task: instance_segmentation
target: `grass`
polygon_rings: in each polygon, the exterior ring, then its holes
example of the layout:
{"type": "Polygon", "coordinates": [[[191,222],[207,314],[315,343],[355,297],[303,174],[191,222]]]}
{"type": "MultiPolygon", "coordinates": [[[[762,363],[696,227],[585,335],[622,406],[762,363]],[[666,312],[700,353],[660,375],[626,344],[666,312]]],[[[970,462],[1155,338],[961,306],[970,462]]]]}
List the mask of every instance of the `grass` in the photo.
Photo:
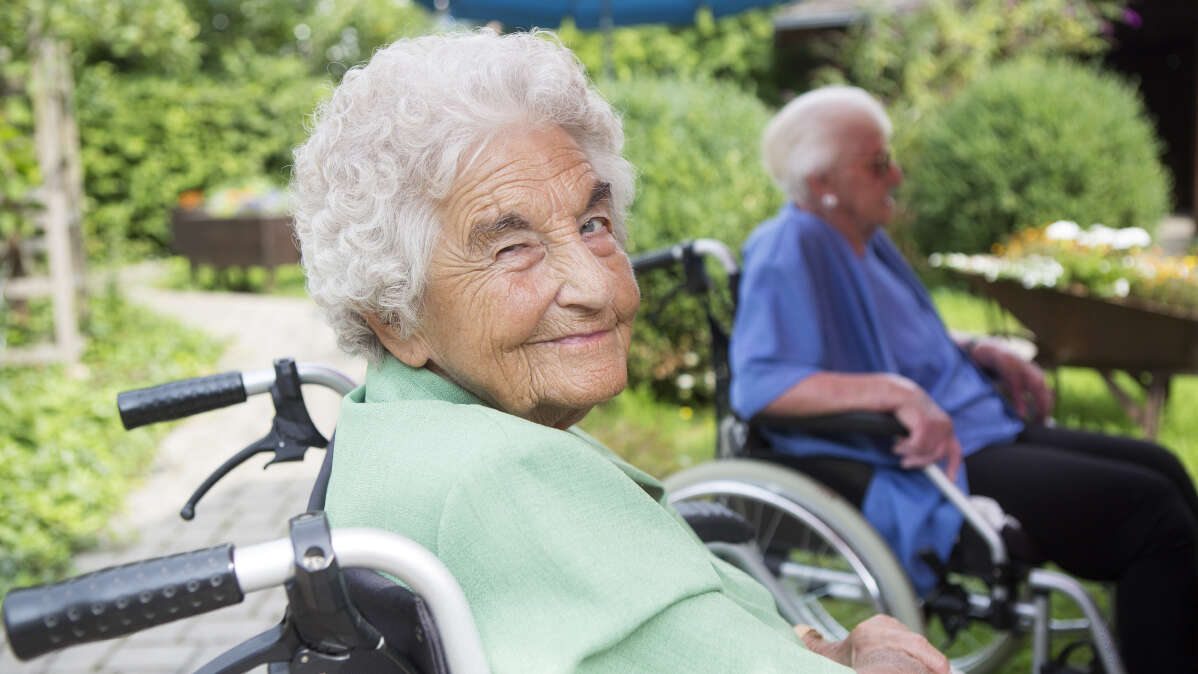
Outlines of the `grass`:
{"type": "Polygon", "coordinates": [[[219,269],[210,265],[195,265],[194,270],[184,256],[174,256],[167,259],[167,270],[162,285],[167,288],[177,290],[226,291],[256,293],[267,293],[295,297],[306,297],[304,273],[298,264],[281,265],[275,268],[274,286],[270,286],[268,270],[262,267],[232,268],[219,269]]]}

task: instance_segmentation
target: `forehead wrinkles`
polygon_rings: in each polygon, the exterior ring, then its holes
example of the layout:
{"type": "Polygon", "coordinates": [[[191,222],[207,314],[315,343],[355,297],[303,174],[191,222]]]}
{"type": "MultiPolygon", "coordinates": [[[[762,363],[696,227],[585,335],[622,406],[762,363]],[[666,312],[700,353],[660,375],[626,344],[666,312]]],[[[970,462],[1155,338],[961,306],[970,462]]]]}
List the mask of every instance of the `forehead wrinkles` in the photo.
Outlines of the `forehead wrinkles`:
{"type": "Polygon", "coordinates": [[[527,218],[535,228],[560,214],[575,215],[587,206],[593,184],[598,180],[584,153],[576,148],[563,148],[549,154],[533,153],[523,154],[505,163],[486,161],[479,163],[463,175],[445,203],[445,212],[449,219],[446,224],[462,237],[480,220],[494,220],[509,212],[527,218]]]}

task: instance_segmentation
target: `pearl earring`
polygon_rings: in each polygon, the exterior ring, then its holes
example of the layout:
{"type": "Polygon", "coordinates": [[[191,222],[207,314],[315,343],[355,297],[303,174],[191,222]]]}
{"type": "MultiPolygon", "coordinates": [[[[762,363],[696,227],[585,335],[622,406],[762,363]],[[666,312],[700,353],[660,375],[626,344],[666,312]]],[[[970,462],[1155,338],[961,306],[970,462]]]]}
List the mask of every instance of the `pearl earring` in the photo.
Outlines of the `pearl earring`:
{"type": "Polygon", "coordinates": [[[826,193],[821,196],[820,201],[825,210],[830,210],[835,209],[838,205],[838,199],[836,195],[831,193],[826,193]]]}

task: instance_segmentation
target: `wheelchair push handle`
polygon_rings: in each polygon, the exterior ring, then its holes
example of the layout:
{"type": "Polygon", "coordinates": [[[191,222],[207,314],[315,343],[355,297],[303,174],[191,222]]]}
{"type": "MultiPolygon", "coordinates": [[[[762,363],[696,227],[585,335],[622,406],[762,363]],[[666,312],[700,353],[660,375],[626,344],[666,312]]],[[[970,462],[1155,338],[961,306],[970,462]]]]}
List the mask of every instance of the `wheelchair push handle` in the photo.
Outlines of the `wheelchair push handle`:
{"type": "Polygon", "coordinates": [[[123,392],[117,398],[121,421],[126,429],[130,429],[159,422],[186,417],[198,413],[238,404],[247,400],[247,395],[241,372],[227,372],[213,375],[176,381],[141,389],[123,392]]]}
{"type": "Polygon", "coordinates": [[[234,572],[233,545],[214,547],[112,567],[53,584],[11,590],[3,602],[3,621],[12,650],[23,661],[52,651],[88,642],[111,639],[241,602],[244,596],[234,572]]]}
{"type": "MultiPolygon", "coordinates": [[[[127,429],[180,418],[241,403],[250,396],[269,391],[276,378],[275,371],[269,368],[255,371],[234,371],[201,377],[180,380],[146,388],[118,393],[118,408],[123,425],[127,429]]],[[[343,395],[356,387],[354,381],[342,372],[324,365],[298,362],[297,369],[301,383],[325,386],[343,395]]]]}
{"type": "Polygon", "coordinates": [[[11,650],[23,660],[82,643],[110,639],[241,602],[245,594],[286,584],[297,576],[296,565],[327,565],[334,554],[341,568],[368,568],[396,577],[426,601],[444,646],[446,661],[452,674],[485,674],[489,670],[477,627],[461,586],[438,558],[414,541],[382,529],[348,528],[331,531],[331,551],[311,550],[298,560],[290,537],[237,548],[230,544],[113,567],[53,584],[12,590],[6,597],[1,611],[11,650]]]}

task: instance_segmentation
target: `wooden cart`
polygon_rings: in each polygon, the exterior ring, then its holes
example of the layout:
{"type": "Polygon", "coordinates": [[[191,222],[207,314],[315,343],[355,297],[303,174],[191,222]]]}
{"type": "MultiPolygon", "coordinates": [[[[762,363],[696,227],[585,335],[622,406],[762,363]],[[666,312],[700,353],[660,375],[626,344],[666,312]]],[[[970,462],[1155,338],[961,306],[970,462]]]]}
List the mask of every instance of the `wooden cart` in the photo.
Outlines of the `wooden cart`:
{"type": "Polygon", "coordinates": [[[980,275],[959,273],[969,284],[973,293],[994,300],[1034,333],[1038,351],[1037,360],[1047,367],[1068,366],[1093,368],[1102,375],[1113,395],[1150,439],[1159,431],[1160,418],[1168,398],[1171,378],[1175,374],[1198,373],[1198,312],[1130,299],[1106,300],[1090,296],[1081,291],[1074,292],[1043,288],[1026,288],[1018,282],[1002,279],[991,281],[980,275]],[[1113,376],[1115,370],[1124,370],[1145,389],[1144,403],[1139,403],[1118,385],[1113,376]]]}

